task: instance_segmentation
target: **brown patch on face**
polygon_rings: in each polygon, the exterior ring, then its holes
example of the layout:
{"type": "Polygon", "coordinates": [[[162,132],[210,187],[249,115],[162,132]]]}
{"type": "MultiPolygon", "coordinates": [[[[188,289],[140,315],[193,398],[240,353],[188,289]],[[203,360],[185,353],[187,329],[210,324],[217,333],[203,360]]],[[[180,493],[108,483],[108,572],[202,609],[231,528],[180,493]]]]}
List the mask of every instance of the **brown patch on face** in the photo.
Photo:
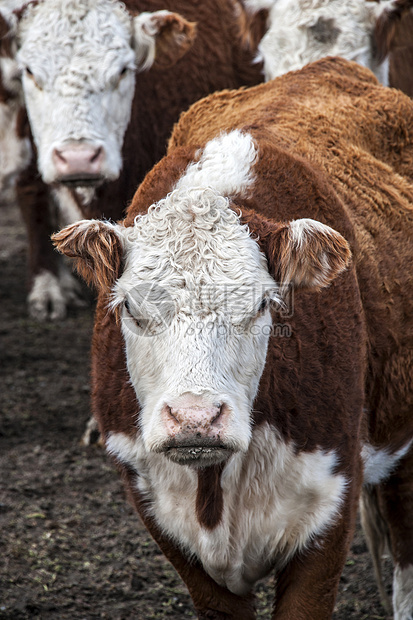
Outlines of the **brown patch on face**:
{"type": "Polygon", "coordinates": [[[334,44],[336,41],[340,33],[340,29],[336,27],[334,19],[328,19],[320,17],[315,24],[309,27],[309,31],[310,30],[315,40],[323,44],[334,44]]]}
{"type": "Polygon", "coordinates": [[[223,510],[223,493],[220,479],[225,463],[222,463],[198,470],[198,484],[196,500],[196,514],[199,524],[209,530],[214,529],[219,523],[221,519],[223,510]]]}
{"type": "Polygon", "coordinates": [[[23,17],[28,7],[28,6],[35,7],[40,4],[40,0],[30,0],[24,4],[19,8],[14,11],[14,12],[19,20],[23,17]]]}

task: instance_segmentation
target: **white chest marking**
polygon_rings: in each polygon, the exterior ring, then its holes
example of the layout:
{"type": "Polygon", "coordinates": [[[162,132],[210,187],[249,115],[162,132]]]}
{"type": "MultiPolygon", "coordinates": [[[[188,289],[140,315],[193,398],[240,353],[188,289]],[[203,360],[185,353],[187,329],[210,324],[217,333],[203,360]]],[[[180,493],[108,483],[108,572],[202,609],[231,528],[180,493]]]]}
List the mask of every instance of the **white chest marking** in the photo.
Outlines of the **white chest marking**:
{"type": "Polygon", "coordinates": [[[138,473],[137,486],[151,501],[152,512],[159,526],[189,554],[197,556],[213,579],[238,595],[247,592],[255,581],[267,573],[273,565],[281,566],[298,550],[306,546],[313,537],[321,534],[338,513],[346,486],[345,476],[332,473],[337,460],[334,452],[317,451],[296,454],[292,445],[284,442],[273,428],[266,424],[254,430],[249,450],[246,454],[234,454],[224,469],[221,479],[224,501],[223,516],[217,527],[210,531],[200,526],[195,514],[195,502],[197,487],[197,474],[189,468],[171,463],[163,455],[146,453],[140,438],[132,439],[121,433],[111,433],[107,443],[107,450],[120,460],[134,467],[138,473]]]}

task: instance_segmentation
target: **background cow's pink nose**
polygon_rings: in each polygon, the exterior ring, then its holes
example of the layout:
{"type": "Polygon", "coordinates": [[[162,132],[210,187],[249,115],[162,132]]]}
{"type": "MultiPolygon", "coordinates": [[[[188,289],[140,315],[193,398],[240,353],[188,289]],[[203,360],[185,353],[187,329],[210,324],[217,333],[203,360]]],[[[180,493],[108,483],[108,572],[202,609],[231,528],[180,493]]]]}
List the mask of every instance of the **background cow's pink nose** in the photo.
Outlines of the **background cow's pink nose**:
{"type": "Polygon", "coordinates": [[[80,144],[71,144],[59,149],[54,149],[53,154],[53,161],[58,177],[64,177],[78,175],[100,175],[101,173],[104,156],[103,148],[92,145],[82,143],[80,144]]]}
{"type": "Polygon", "coordinates": [[[220,432],[223,431],[227,420],[229,411],[226,405],[213,405],[208,407],[193,405],[186,407],[173,407],[165,404],[162,411],[162,417],[168,433],[170,437],[190,438],[190,437],[202,439],[208,438],[213,439],[219,438],[220,432]]]}

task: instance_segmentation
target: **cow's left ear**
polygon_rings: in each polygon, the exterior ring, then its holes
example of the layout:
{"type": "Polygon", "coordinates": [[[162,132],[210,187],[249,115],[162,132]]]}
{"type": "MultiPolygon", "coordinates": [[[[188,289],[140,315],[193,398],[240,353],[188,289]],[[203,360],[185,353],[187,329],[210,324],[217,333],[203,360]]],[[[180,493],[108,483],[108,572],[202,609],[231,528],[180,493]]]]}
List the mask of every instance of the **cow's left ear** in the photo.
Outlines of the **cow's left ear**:
{"type": "Polygon", "coordinates": [[[58,251],[70,258],[75,259],[75,267],[84,280],[89,284],[93,284],[98,289],[109,293],[116,280],[120,277],[124,250],[123,246],[122,227],[118,225],[98,220],[81,220],[52,235],[52,240],[58,251]]]}
{"type": "Polygon", "coordinates": [[[247,223],[251,231],[258,237],[257,241],[267,257],[269,271],[276,281],[285,285],[291,284],[296,287],[310,288],[317,290],[328,286],[349,264],[351,256],[349,245],[342,235],[328,226],[311,219],[299,219],[283,224],[270,221],[257,214],[243,212],[242,221],[247,223]]]}
{"type": "Polygon", "coordinates": [[[196,34],[196,24],[188,21],[179,14],[165,10],[153,12],[144,12],[134,18],[134,44],[139,70],[148,69],[153,66],[158,68],[167,68],[173,65],[192,47],[196,34]]]}

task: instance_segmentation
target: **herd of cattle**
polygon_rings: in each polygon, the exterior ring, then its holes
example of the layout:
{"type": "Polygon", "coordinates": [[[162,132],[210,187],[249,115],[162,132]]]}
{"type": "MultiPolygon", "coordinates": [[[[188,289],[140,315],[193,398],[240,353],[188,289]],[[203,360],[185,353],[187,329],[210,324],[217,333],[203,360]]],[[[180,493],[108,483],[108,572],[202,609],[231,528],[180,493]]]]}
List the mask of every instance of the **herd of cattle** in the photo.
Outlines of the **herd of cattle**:
{"type": "Polygon", "coordinates": [[[253,584],[271,571],[277,575],[273,618],[279,620],[325,620],[330,618],[359,507],[383,603],[396,620],[413,620],[413,100],[413,0],[0,0],[0,200],[17,201],[26,226],[29,246],[29,312],[34,319],[64,319],[68,305],[83,303],[71,265],[98,293],[92,348],[92,409],[105,445],[117,465],[132,502],[149,531],[189,588],[199,619],[255,618],[253,584]],[[381,556],[387,549],[395,562],[391,603],[381,579],[381,556]]]}

